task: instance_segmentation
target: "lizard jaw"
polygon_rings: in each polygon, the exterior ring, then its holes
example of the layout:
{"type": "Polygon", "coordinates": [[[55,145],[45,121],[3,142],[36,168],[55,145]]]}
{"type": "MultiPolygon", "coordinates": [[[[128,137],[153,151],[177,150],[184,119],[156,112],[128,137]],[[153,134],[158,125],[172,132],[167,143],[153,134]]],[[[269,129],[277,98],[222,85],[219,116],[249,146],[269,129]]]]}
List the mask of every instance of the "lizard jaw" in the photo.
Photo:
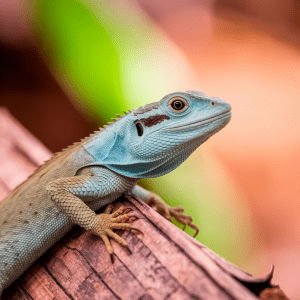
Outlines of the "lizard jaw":
{"type": "Polygon", "coordinates": [[[162,131],[166,131],[170,132],[171,131],[175,131],[187,129],[193,129],[204,125],[208,123],[214,122],[214,121],[227,118],[228,120],[227,124],[231,118],[231,111],[228,111],[226,112],[213,117],[207,119],[192,123],[185,124],[177,126],[171,128],[167,128],[160,130],[162,131]]]}

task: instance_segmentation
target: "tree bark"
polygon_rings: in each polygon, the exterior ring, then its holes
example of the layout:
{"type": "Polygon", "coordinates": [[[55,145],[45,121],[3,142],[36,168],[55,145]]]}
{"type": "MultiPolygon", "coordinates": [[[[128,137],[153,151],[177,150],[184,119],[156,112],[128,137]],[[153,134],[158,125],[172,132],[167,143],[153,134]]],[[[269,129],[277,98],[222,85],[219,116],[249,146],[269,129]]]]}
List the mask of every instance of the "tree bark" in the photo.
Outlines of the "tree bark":
{"type": "MultiPolygon", "coordinates": [[[[191,237],[162,217],[139,199],[131,196],[119,198],[114,204],[115,210],[122,205],[133,209],[132,214],[139,218],[132,224],[144,232],[142,234],[129,231],[115,231],[126,240],[129,249],[122,247],[113,240],[111,242],[115,252],[115,260],[113,265],[101,239],[90,232],[76,226],[59,242],[37,260],[35,264],[4,292],[1,299],[40,299],[44,300],[53,299],[138,299],[142,300],[157,299],[209,299],[228,299],[255,300],[263,290],[270,292],[278,290],[270,283],[274,269],[265,277],[256,279],[224,259],[191,237]]],[[[0,108],[0,200],[4,198],[9,192],[28,177],[38,166],[51,157],[51,153],[4,109],[0,108]]]]}

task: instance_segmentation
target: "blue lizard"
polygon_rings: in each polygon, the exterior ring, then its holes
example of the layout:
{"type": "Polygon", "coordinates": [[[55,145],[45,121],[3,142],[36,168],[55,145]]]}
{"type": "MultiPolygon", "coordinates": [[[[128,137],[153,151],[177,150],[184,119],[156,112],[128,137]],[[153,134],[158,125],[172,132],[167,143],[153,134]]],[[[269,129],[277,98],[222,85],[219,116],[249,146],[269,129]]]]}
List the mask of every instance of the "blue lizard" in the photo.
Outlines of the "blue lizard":
{"type": "Polygon", "coordinates": [[[180,222],[197,230],[190,216],[183,214],[183,208],[167,206],[161,198],[137,185],[139,179],[158,177],[170,172],[180,165],[194,151],[211,136],[224,127],[231,120],[231,105],[218,98],[212,98],[196,91],[171,93],[159,101],[146,105],[128,113],[83,140],[56,154],[24,182],[9,194],[0,204],[0,293],[22,274],[31,264],[61,238],[76,224],[99,235],[103,240],[109,253],[114,255],[108,237],[112,238],[125,247],[126,241],[115,233],[113,229],[135,229],[131,224],[121,222],[130,219],[123,207],[111,214],[112,205],[108,206],[103,214],[96,214],[94,211],[112,202],[125,193],[131,193],[139,197],[150,205],[157,208],[158,212],[169,220],[173,217],[180,222]]]}

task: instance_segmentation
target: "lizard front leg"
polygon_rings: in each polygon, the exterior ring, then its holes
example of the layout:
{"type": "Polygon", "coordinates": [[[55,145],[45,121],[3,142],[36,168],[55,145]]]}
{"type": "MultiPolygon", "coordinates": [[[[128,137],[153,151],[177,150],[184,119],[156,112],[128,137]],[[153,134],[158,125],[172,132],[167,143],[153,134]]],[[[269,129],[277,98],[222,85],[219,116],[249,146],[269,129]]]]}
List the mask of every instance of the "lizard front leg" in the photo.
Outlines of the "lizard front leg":
{"type": "Polygon", "coordinates": [[[173,218],[180,223],[184,225],[183,230],[184,230],[186,226],[188,226],[192,228],[196,231],[194,235],[195,238],[199,231],[199,230],[197,226],[196,225],[192,223],[192,217],[188,215],[184,214],[184,208],[182,207],[172,207],[166,204],[161,197],[160,197],[154,193],[141,187],[137,185],[134,185],[136,186],[132,189],[132,193],[137,196],[145,202],[151,207],[155,208],[157,212],[171,222],[172,222],[172,218],[173,218]]]}
{"type": "Polygon", "coordinates": [[[112,259],[113,249],[110,244],[108,237],[114,238],[120,245],[127,246],[126,241],[112,231],[115,229],[137,229],[126,223],[121,222],[129,220],[130,216],[124,213],[126,208],[122,207],[111,215],[112,205],[108,206],[103,214],[97,214],[84,202],[91,202],[96,203],[98,208],[112,202],[128,189],[130,182],[107,169],[99,167],[91,167],[89,174],[63,178],[53,181],[47,185],[47,190],[55,204],[71,218],[74,223],[79,225],[87,230],[91,230],[102,238],[112,259]]]}

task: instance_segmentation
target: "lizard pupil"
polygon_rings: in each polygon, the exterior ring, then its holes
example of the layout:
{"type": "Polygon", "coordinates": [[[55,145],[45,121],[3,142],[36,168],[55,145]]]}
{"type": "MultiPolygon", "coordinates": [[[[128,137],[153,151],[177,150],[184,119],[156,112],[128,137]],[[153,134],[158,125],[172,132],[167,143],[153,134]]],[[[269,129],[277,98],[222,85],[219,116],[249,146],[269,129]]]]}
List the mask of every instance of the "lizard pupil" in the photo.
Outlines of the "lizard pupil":
{"type": "Polygon", "coordinates": [[[136,128],[137,130],[138,136],[142,136],[143,134],[143,130],[144,132],[143,127],[141,124],[142,123],[137,122],[136,124],[136,128]]]}
{"type": "Polygon", "coordinates": [[[181,110],[185,105],[183,101],[179,100],[177,100],[175,101],[171,104],[173,109],[177,110],[181,110]]]}

